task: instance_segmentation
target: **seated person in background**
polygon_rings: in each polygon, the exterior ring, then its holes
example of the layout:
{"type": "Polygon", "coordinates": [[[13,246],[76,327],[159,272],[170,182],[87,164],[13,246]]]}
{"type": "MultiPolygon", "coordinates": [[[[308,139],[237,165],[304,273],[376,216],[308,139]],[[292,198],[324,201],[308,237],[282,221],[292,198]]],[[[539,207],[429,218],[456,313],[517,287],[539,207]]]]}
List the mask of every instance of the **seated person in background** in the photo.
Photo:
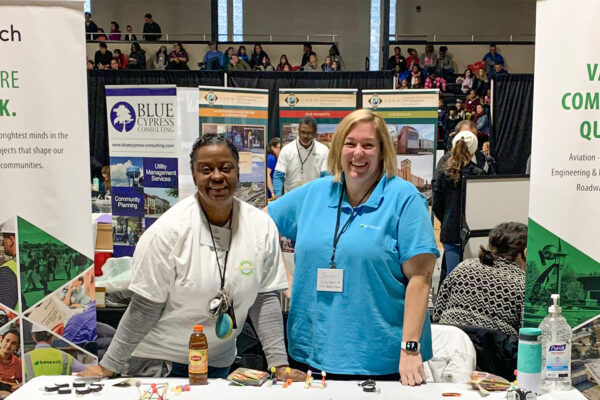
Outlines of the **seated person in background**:
{"type": "Polygon", "coordinates": [[[314,53],[312,50],[312,44],[310,43],[304,43],[303,48],[303,53],[300,65],[302,66],[308,63],[310,55],[314,53]]]}
{"type": "Polygon", "coordinates": [[[443,324],[486,328],[498,330],[508,335],[517,335],[520,327],[524,304],[527,233],[527,228],[523,223],[511,222],[498,225],[490,232],[488,248],[481,247],[479,257],[462,261],[444,281],[437,298],[432,318],[434,322],[443,324]]]}
{"type": "Polygon", "coordinates": [[[309,116],[300,119],[298,129],[298,138],[284,146],[280,151],[273,177],[274,196],[280,196],[304,184],[327,174],[327,167],[328,147],[315,140],[317,136],[317,123],[315,119],[309,116]]]}
{"type": "Polygon", "coordinates": [[[488,89],[489,91],[489,81],[488,76],[483,68],[482,68],[477,71],[475,80],[474,80],[473,84],[472,89],[475,89],[477,94],[480,96],[484,96],[487,91],[488,89]]]}
{"type": "Polygon", "coordinates": [[[288,65],[290,66],[290,71],[291,69],[291,63],[290,65],[286,55],[284,53],[280,58],[280,63],[277,65],[276,70],[279,71],[283,71],[285,66],[288,65]]]}
{"type": "Polygon", "coordinates": [[[481,152],[487,156],[491,156],[490,149],[490,143],[491,142],[487,141],[483,143],[481,151],[483,151],[481,152]]]}
{"type": "Polygon", "coordinates": [[[445,79],[437,75],[435,71],[434,71],[425,79],[424,88],[427,89],[436,88],[440,89],[441,92],[445,92],[447,87],[447,84],[445,79]]]}
{"type": "MultiPolygon", "coordinates": [[[[195,324],[203,324],[208,343],[208,378],[226,378],[236,355],[236,338],[241,333],[247,317],[251,318],[270,367],[277,367],[277,379],[285,379],[288,362],[284,341],[282,315],[278,292],[288,287],[279,241],[279,234],[272,220],[260,210],[233,197],[239,183],[239,153],[231,141],[219,135],[203,135],[194,142],[190,156],[190,166],[197,192],[174,205],[143,233],[134,252],[130,289],[133,293],[130,305],[121,320],[113,340],[98,366],[89,368],[83,375],[98,376],[111,376],[117,371],[131,376],[188,377],[188,342],[195,324]],[[215,234],[215,229],[228,236],[229,240],[215,234]]],[[[293,370],[289,377],[300,382],[307,377],[303,372],[293,370]]]]}
{"type": "Polygon", "coordinates": [[[338,61],[336,60],[335,59],[332,63],[331,68],[331,72],[337,72],[341,71],[341,67],[338,61]]]}
{"type": "Polygon", "coordinates": [[[188,54],[185,50],[180,42],[176,42],[173,46],[173,51],[169,54],[168,59],[169,59],[168,63],[166,67],[167,70],[189,70],[188,63],[187,65],[189,59],[188,54]]]}
{"type": "Polygon", "coordinates": [[[113,59],[116,59],[119,65],[119,68],[123,69],[127,68],[128,61],[124,54],[123,55],[120,49],[115,49],[113,53],[113,59]]]}
{"type": "Polygon", "coordinates": [[[394,50],[394,55],[393,55],[388,59],[387,64],[387,69],[390,70],[394,70],[398,65],[400,68],[400,72],[402,72],[406,70],[406,60],[401,54],[401,48],[399,47],[395,47],[394,50]]]}
{"type": "Polygon", "coordinates": [[[464,101],[461,99],[457,99],[455,105],[457,110],[457,114],[460,119],[463,120],[466,118],[466,114],[464,106],[464,101]]]}
{"type": "Polygon", "coordinates": [[[131,32],[133,32],[132,27],[131,25],[127,25],[126,28],[126,32],[123,36],[123,40],[128,41],[137,41],[137,37],[136,35],[131,32]]]}
{"type": "Polygon", "coordinates": [[[238,53],[239,58],[249,63],[249,59],[245,46],[241,45],[238,49],[238,53]]]}
{"type": "Polygon", "coordinates": [[[22,376],[21,359],[13,353],[19,348],[20,338],[19,331],[13,328],[11,328],[2,335],[0,335],[0,396],[4,396],[2,392],[12,392],[19,388],[22,381],[22,376]]]}
{"type": "Polygon", "coordinates": [[[475,114],[477,106],[481,103],[480,98],[477,94],[475,90],[476,89],[471,89],[469,93],[466,97],[466,106],[465,104],[466,118],[468,119],[472,119],[474,114],[475,114]]]}
{"type": "Polygon", "coordinates": [[[275,68],[271,65],[270,60],[268,56],[264,56],[260,65],[257,66],[257,70],[262,71],[275,71],[275,68]]]}
{"type": "Polygon", "coordinates": [[[120,70],[119,65],[117,60],[113,58],[114,59],[111,59],[110,69],[113,70],[120,70]]]}
{"type": "Polygon", "coordinates": [[[332,70],[331,64],[332,62],[332,58],[329,56],[327,56],[323,64],[321,64],[321,70],[324,72],[331,72],[332,70]]]}
{"type": "Polygon", "coordinates": [[[329,52],[329,57],[331,58],[332,62],[335,61],[337,62],[339,69],[340,70],[344,68],[344,62],[342,57],[336,44],[335,43],[330,47],[329,52]]]}
{"type": "Polygon", "coordinates": [[[91,70],[95,69],[94,61],[92,60],[87,60],[87,70],[91,70]]]}
{"type": "Polygon", "coordinates": [[[434,46],[431,44],[425,44],[425,52],[421,55],[419,64],[421,68],[428,72],[432,71],[435,67],[435,62],[436,60],[434,50],[434,46]]]}
{"type": "Polygon", "coordinates": [[[494,69],[491,76],[491,79],[493,79],[500,76],[504,76],[508,75],[508,72],[504,69],[504,65],[501,63],[497,63],[494,65],[494,69]]]}
{"type": "Polygon", "coordinates": [[[222,66],[225,70],[227,68],[230,62],[232,56],[235,52],[234,48],[230,46],[231,47],[228,47],[226,51],[223,55],[222,60],[222,66]]]}
{"type": "Polygon", "coordinates": [[[423,75],[421,71],[421,69],[419,65],[413,65],[410,78],[410,84],[411,88],[420,88],[423,81],[423,75]]]}
{"type": "Polygon", "coordinates": [[[99,41],[103,41],[101,42],[108,40],[108,38],[106,34],[105,33],[103,28],[98,28],[98,34],[96,35],[95,40],[99,41]]]}
{"type": "Polygon", "coordinates": [[[439,76],[444,78],[449,77],[454,73],[453,65],[453,61],[450,55],[447,54],[447,50],[448,50],[446,46],[440,46],[435,66],[435,70],[439,75],[439,76]]]}
{"type": "Polygon", "coordinates": [[[262,64],[264,56],[268,58],[268,54],[263,50],[262,45],[258,43],[254,45],[254,50],[250,58],[250,60],[249,64],[252,68],[257,69],[262,64]]]}
{"type": "Polygon", "coordinates": [[[209,51],[205,55],[203,61],[205,64],[206,70],[217,70],[221,68],[223,56],[222,52],[218,50],[218,44],[214,41],[209,42],[209,51]]]}
{"type": "Polygon", "coordinates": [[[242,59],[241,59],[237,56],[239,55],[233,54],[231,58],[230,62],[227,68],[229,71],[234,70],[250,71],[251,69],[247,62],[242,59]]]}
{"type": "Polygon", "coordinates": [[[152,59],[155,69],[156,70],[165,70],[169,61],[169,55],[168,55],[166,46],[162,45],[152,59]]]}
{"type": "Polygon", "coordinates": [[[406,58],[406,70],[411,70],[413,65],[418,65],[420,61],[418,56],[417,53],[416,49],[412,48],[409,48],[408,51],[409,55],[410,56],[406,58]]]}
{"type": "Polygon", "coordinates": [[[410,88],[408,84],[408,80],[406,79],[402,79],[397,86],[397,89],[402,89],[400,90],[406,89],[410,89],[410,88]]]}
{"type": "Polygon", "coordinates": [[[146,54],[144,50],[140,48],[139,42],[133,42],[131,45],[131,51],[128,62],[128,69],[146,69],[146,54]]]}
{"type": "MultiPolygon", "coordinates": [[[[456,106],[450,106],[448,109],[448,113],[446,118],[443,123],[445,136],[447,138],[451,133],[455,131],[457,124],[462,121],[462,120],[458,114],[456,106]]],[[[444,150],[446,147],[444,145],[444,150]]]]}
{"type": "Polygon", "coordinates": [[[309,57],[309,61],[307,64],[303,65],[303,71],[308,72],[319,72],[320,70],[318,63],[318,59],[315,53],[311,53],[309,57]]]}
{"type": "Polygon", "coordinates": [[[111,21],[110,26],[110,31],[108,37],[110,41],[117,41],[121,40],[121,32],[119,29],[119,24],[115,21],[111,21]]]}
{"type": "Polygon", "coordinates": [[[113,57],[112,52],[107,49],[106,43],[102,42],[99,45],[99,49],[95,53],[94,61],[95,65],[98,69],[110,69],[110,61],[113,57]]]}
{"type": "Polygon", "coordinates": [[[483,104],[486,108],[490,109],[489,108],[491,104],[491,91],[492,90],[488,89],[483,99],[483,104]]]}
{"type": "Polygon", "coordinates": [[[411,82],[411,89],[418,89],[422,88],[422,83],[419,77],[414,77],[413,75],[411,82]]]}
{"type": "Polygon", "coordinates": [[[479,103],[476,107],[476,111],[474,117],[473,115],[473,120],[476,124],[477,128],[477,134],[480,148],[484,141],[488,141],[490,136],[490,125],[489,118],[485,111],[484,106],[479,103]]]}
{"type": "Polygon", "coordinates": [[[488,75],[494,70],[496,63],[504,64],[504,60],[501,54],[497,52],[496,44],[490,44],[489,51],[488,53],[484,55],[483,60],[485,64],[485,69],[488,75]]]}
{"type": "MultiPolygon", "coordinates": [[[[495,166],[495,162],[492,157],[487,156],[477,149],[474,156],[472,157],[472,161],[488,175],[496,175],[495,166]]],[[[472,133],[476,140],[477,131],[476,124],[470,120],[462,120],[456,125],[455,130],[456,134],[467,131],[472,133]]],[[[450,156],[450,152],[446,152],[439,160],[434,173],[433,179],[434,181],[439,178],[440,174],[443,174],[444,165],[450,156]]],[[[448,136],[454,138],[455,136],[450,132],[448,136]]],[[[453,144],[450,140],[448,144],[453,144]]]]}
{"type": "Polygon", "coordinates": [[[473,72],[468,68],[464,70],[464,74],[456,79],[456,83],[461,84],[461,89],[462,93],[467,94],[471,89],[473,85],[473,72]]]}

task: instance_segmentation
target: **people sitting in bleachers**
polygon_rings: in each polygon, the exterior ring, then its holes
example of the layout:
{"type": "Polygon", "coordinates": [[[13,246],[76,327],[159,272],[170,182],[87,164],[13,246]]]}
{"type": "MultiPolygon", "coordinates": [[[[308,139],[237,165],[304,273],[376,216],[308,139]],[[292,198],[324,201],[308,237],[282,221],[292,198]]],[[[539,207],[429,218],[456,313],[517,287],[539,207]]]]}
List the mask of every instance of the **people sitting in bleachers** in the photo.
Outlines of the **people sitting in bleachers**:
{"type": "Polygon", "coordinates": [[[448,139],[451,133],[455,132],[456,126],[462,119],[458,114],[456,106],[449,106],[447,115],[443,123],[443,137],[440,138],[441,144],[442,145],[437,148],[446,149],[448,144],[448,139]]]}
{"type": "Polygon", "coordinates": [[[118,62],[115,58],[112,58],[110,64],[110,70],[117,70],[121,69],[118,62]]]}
{"type": "Polygon", "coordinates": [[[490,143],[491,142],[488,141],[484,142],[481,149],[482,153],[486,155],[487,156],[491,156],[490,149],[490,143]]]}
{"type": "Polygon", "coordinates": [[[320,70],[318,62],[318,59],[315,53],[311,53],[309,57],[309,61],[307,64],[303,65],[303,71],[308,72],[319,72],[320,70]]]}
{"type": "Polygon", "coordinates": [[[446,80],[442,77],[438,76],[437,75],[435,71],[433,71],[425,80],[424,84],[424,88],[427,89],[436,88],[440,89],[441,92],[446,92],[447,86],[446,80]]]}
{"type": "Polygon", "coordinates": [[[165,69],[172,70],[189,70],[188,63],[189,57],[186,51],[180,42],[176,42],[173,46],[173,51],[169,54],[168,59],[168,63],[165,69]]]}
{"type": "Polygon", "coordinates": [[[504,64],[504,60],[501,54],[497,52],[496,44],[490,44],[489,52],[484,55],[483,60],[485,64],[486,73],[491,74],[493,70],[496,63],[504,64]]]}
{"type": "Polygon", "coordinates": [[[476,106],[476,111],[473,117],[473,121],[476,123],[478,132],[477,135],[479,144],[479,148],[485,142],[489,140],[490,134],[490,125],[489,118],[485,111],[484,107],[481,103],[476,106]]]}
{"type": "Polygon", "coordinates": [[[227,68],[228,71],[237,71],[235,70],[249,71],[252,69],[251,68],[247,62],[239,57],[238,55],[234,54],[231,59],[229,64],[227,68]]]}
{"type": "Polygon", "coordinates": [[[102,42],[107,41],[108,39],[107,35],[105,33],[104,29],[99,27],[98,30],[98,32],[95,36],[95,40],[102,42]]]}
{"type": "Polygon", "coordinates": [[[411,70],[410,84],[411,88],[421,88],[422,86],[423,75],[419,66],[420,65],[413,65],[412,72],[411,70]]]}
{"type": "Polygon", "coordinates": [[[217,70],[221,69],[222,59],[223,61],[223,55],[218,49],[218,43],[212,40],[209,44],[209,51],[207,51],[204,57],[205,70],[217,70]]]}
{"type": "Polygon", "coordinates": [[[225,69],[227,68],[230,62],[232,56],[235,52],[235,50],[232,46],[228,47],[226,51],[223,53],[222,62],[221,66],[225,69]]]}
{"type": "Polygon", "coordinates": [[[496,63],[494,66],[494,69],[491,76],[491,79],[493,79],[500,76],[504,76],[508,75],[508,73],[504,68],[504,64],[500,63],[496,63]]]}
{"type": "Polygon", "coordinates": [[[489,88],[486,92],[485,96],[483,98],[483,102],[482,102],[486,109],[489,109],[491,101],[491,91],[489,88]]]}
{"type": "Polygon", "coordinates": [[[158,23],[153,20],[152,14],[146,13],[144,17],[145,18],[145,22],[143,26],[144,40],[147,41],[156,41],[160,40],[161,36],[161,29],[158,23]]]}
{"type": "Polygon", "coordinates": [[[252,68],[257,69],[262,63],[264,57],[268,57],[267,53],[263,50],[262,45],[258,43],[254,45],[254,50],[250,58],[250,60],[249,64],[252,68]]]}
{"type": "Polygon", "coordinates": [[[473,86],[474,80],[473,73],[471,69],[467,68],[466,70],[465,68],[464,74],[460,76],[456,79],[456,83],[461,85],[461,89],[462,93],[466,94],[470,91],[473,86]]]}
{"type": "Polygon", "coordinates": [[[239,58],[249,63],[249,58],[247,52],[246,47],[242,45],[240,45],[237,53],[239,58]]]}
{"type": "Polygon", "coordinates": [[[85,19],[85,24],[86,40],[92,40],[96,39],[94,34],[98,32],[98,28],[94,21],[91,20],[91,13],[87,12],[84,13],[85,19]]]}
{"type": "Polygon", "coordinates": [[[440,241],[443,243],[447,274],[448,276],[460,261],[460,245],[461,241],[460,232],[461,225],[462,189],[463,180],[467,176],[485,175],[484,171],[472,160],[477,150],[477,137],[472,132],[465,130],[456,135],[453,140],[450,156],[442,165],[441,170],[432,185],[433,195],[433,203],[432,208],[435,215],[441,223],[440,241]]]}
{"type": "Polygon", "coordinates": [[[406,60],[404,56],[402,56],[400,47],[396,46],[394,49],[394,55],[391,56],[387,61],[387,68],[388,70],[392,70],[396,69],[397,65],[400,69],[400,73],[406,70],[406,60]]]}
{"type": "Polygon", "coordinates": [[[107,49],[107,44],[102,41],[99,45],[99,50],[97,50],[95,54],[94,61],[96,68],[101,69],[110,69],[110,61],[113,57],[112,52],[107,49]]]}
{"type": "Polygon", "coordinates": [[[119,29],[119,24],[115,21],[111,21],[110,24],[110,29],[108,37],[109,40],[113,41],[117,41],[121,40],[121,32],[119,29]]]}
{"type": "Polygon", "coordinates": [[[489,88],[489,80],[487,75],[485,69],[482,68],[477,71],[477,76],[473,84],[472,89],[474,89],[479,96],[484,96],[489,88]]]}
{"type": "Polygon", "coordinates": [[[146,69],[146,53],[140,46],[138,42],[133,42],[131,46],[131,51],[129,56],[127,68],[130,69],[146,69]]]}
{"type": "Polygon", "coordinates": [[[312,48],[312,44],[310,43],[304,43],[303,48],[303,52],[302,59],[300,65],[303,66],[309,62],[309,58],[312,53],[313,53],[312,48]]]}
{"type": "Polygon", "coordinates": [[[94,66],[95,68],[94,61],[92,60],[87,60],[87,70],[91,70],[95,69],[94,66]]]}
{"type": "Polygon", "coordinates": [[[263,56],[262,61],[262,63],[256,67],[257,70],[264,71],[275,71],[275,68],[271,64],[270,60],[268,56],[263,56]]]}
{"type": "Polygon", "coordinates": [[[408,80],[405,78],[404,80],[403,78],[397,86],[397,89],[402,89],[400,90],[406,89],[410,89],[409,85],[408,84],[408,80]]]}
{"type": "Polygon", "coordinates": [[[127,25],[126,28],[126,32],[123,36],[123,40],[128,41],[136,41],[138,40],[136,35],[131,32],[133,32],[132,27],[131,25],[127,25]]]}
{"type": "Polygon", "coordinates": [[[412,48],[410,48],[406,51],[408,51],[409,57],[406,58],[406,64],[407,70],[411,70],[413,65],[418,65],[420,61],[417,53],[416,49],[412,48]]]}
{"type": "Polygon", "coordinates": [[[321,70],[325,72],[331,72],[332,70],[331,63],[332,65],[332,60],[330,56],[327,56],[323,64],[321,64],[321,70]]]}
{"type": "Polygon", "coordinates": [[[126,58],[124,54],[123,55],[120,49],[115,49],[113,52],[113,59],[117,60],[120,69],[126,69],[128,64],[127,56],[126,58]]]}
{"type": "Polygon", "coordinates": [[[488,248],[481,247],[479,258],[467,259],[460,263],[444,281],[439,292],[432,317],[432,321],[443,324],[488,328],[498,330],[508,335],[517,335],[521,322],[524,304],[527,234],[527,225],[515,222],[498,224],[490,233],[488,248]]]}
{"type": "Polygon", "coordinates": [[[481,104],[480,98],[477,94],[475,89],[471,89],[469,93],[466,98],[466,102],[465,106],[466,116],[467,119],[472,119],[472,117],[476,111],[476,109],[477,105],[481,104]]]}
{"type": "Polygon", "coordinates": [[[166,46],[162,45],[157,52],[153,57],[152,62],[153,60],[154,68],[157,70],[165,70],[169,61],[169,59],[166,46]]]}
{"type": "Polygon", "coordinates": [[[443,78],[450,77],[454,72],[453,66],[453,62],[451,56],[447,54],[447,50],[448,50],[446,46],[440,46],[438,54],[436,61],[435,67],[435,71],[443,78]]]}
{"type": "Polygon", "coordinates": [[[329,51],[329,55],[331,58],[332,62],[335,61],[338,63],[338,66],[340,70],[344,69],[344,62],[342,57],[340,54],[338,46],[334,43],[330,48],[329,51]]]}
{"type": "Polygon", "coordinates": [[[293,71],[293,67],[288,63],[283,66],[283,71],[284,71],[288,72],[293,71]]]}
{"type": "Polygon", "coordinates": [[[284,54],[280,56],[280,61],[276,68],[277,71],[284,71],[284,68],[287,64],[290,68],[291,71],[291,65],[288,60],[287,56],[284,54]]]}
{"type": "Polygon", "coordinates": [[[457,111],[457,116],[462,120],[466,119],[466,112],[464,106],[464,101],[460,98],[456,100],[456,104],[455,104],[457,111]]]}
{"type": "Polygon", "coordinates": [[[334,60],[332,63],[332,72],[337,72],[341,71],[341,68],[339,63],[337,62],[339,61],[334,60]]]}
{"type": "Polygon", "coordinates": [[[420,57],[420,67],[427,72],[432,71],[435,67],[436,59],[434,51],[434,46],[431,44],[425,44],[425,51],[420,57]]]}

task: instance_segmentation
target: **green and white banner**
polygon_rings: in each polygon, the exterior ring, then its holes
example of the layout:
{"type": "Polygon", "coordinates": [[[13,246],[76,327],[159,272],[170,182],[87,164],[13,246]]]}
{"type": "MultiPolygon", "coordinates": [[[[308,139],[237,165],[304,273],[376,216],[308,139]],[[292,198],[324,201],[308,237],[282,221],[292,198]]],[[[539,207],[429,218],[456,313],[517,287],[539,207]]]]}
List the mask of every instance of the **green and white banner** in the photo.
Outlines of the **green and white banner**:
{"type": "Polygon", "coordinates": [[[371,109],[381,116],[385,120],[397,153],[398,170],[396,175],[414,184],[420,192],[424,194],[429,201],[431,197],[431,183],[435,166],[435,159],[439,90],[433,89],[431,90],[363,90],[362,95],[363,107],[371,109]]]}
{"type": "Polygon", "coordinates": [[[91,258],[93,253],[90,195],[89,145],[87,107],[83,1],[38,1],[0,0],[0,135],[0,181],[2,185],[2,197],[0,209],[0,337],[0,398],[16,389],[25,381],[39,375],[69,374],[96,363],[96,315],[94,277],[91,258]],[[57,42],[61,49],[68,49],[68,56],[57,50],[57,42]]]}
{"type": "Polygon", "coordinates": [[[239,151],[240,186],[236,194],[238,198],[260,208],[266,207],[266,146],[268,127],[268,90],[260,89],[225,88],[199,86],[199,134],[219,134],[230,138],[239,151]]]}
{"type": "Polygon", "coordinates": [[[546,0],[537,2],[536,48],[530,200],[526,298],[524,322],[526,326],[537,326],[547,313],[551,293],[559,293],[563,314],[574,330],[572,365],[574,384],[590,398],[595,398],[600,389],[597,385],[600,368],[598,361],[600,337],[597,318],[600,313],[600,247],[595,233],[600,214],[596,211],[600,197],[600,131],[598,126],[600,103],[600,49],[593,44],[600,33],[600,10],[597,0],[546,0]],[[555,56],[557,49],[568,49],[568,64],[557,62],[555,56]],[[556,28],[568,26],[568,31],[556,28]]]}

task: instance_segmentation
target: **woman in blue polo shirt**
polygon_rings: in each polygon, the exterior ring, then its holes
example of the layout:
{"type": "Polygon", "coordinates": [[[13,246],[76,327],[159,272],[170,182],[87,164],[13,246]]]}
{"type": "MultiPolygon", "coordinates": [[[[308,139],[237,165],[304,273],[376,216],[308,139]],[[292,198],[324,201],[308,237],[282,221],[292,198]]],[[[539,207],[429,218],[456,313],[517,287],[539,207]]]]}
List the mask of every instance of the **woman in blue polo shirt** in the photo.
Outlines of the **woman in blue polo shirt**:
{"type": "Polygon", "coordinates": [[[338,125],[329,151],[328,166],[333,175],[312,181],[269,204],[268,211],[282,235],[295,241],[295,271],[288,324],[289,352],[292,358],[317,370],[324,370],[337,379],[360,379],[365,376],[381,379],[401,379],[403,384],[415,385],[425,380],[423,362],[432,357],[431,336],[427,306],[432,272],[438,252],[425,198],[413,185],[395,176],[397,170],[396,153],[383,119],[369,110],[361,109],[351,113],[338,125]]]}

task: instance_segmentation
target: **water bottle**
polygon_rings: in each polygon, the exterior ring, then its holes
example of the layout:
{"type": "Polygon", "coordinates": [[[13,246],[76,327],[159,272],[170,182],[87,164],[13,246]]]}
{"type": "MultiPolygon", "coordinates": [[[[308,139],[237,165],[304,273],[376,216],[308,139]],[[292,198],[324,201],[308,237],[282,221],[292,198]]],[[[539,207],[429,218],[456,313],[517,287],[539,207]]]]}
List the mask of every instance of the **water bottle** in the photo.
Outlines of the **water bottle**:
{"type": "Polygon", "coordinates": [[[542,345],[543,385],[544,389],[553,390],[571,390],[571,352],[572,332],[571,328],[562,314],[558,302],[560,295],[554,294],[551,296],[554,304],[549,307],[548,314],[544,319],[539,326],[542,332],[542,345]]]}
{"type": "Polygon", "coordinates": [[[540,393],[542,378],[542,344],[540,338],[542,331],[538,328],[521,328],[519,331],[519,336],[517,362],[517,375],[518,387],[525,391],[530,391],[536,393],[540,393]]]}

